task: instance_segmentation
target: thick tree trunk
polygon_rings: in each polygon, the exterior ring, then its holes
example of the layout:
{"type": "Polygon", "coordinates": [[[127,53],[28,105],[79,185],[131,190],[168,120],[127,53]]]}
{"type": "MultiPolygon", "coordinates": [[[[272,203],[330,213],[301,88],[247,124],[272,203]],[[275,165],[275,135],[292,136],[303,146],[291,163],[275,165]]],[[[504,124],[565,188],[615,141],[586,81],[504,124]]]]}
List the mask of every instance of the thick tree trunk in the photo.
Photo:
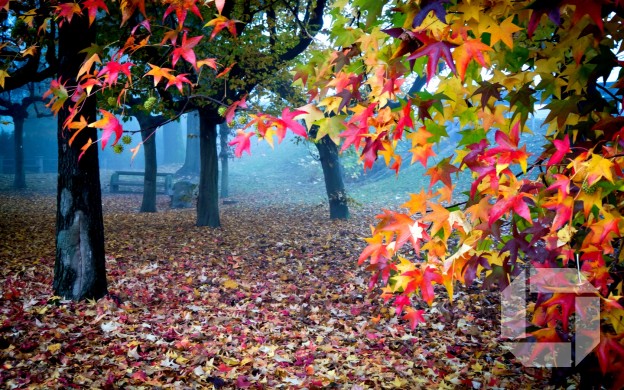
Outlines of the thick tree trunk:
{"type": "Polygon", "coordinates": [[[186,153],[184,165],[175,173],[178,175],[190,175],[195,176],[199,174],[200,170],[200,144],[199,140],[200,130],[200,124],[199,113],[197,111],[187,114],[187,130],[186,153]]]}
{"type": "Polygon", "coordinates": [[[217,144],[217,132],[216,128],[220,117],[210,111],[204,110],[200,110],[200,138],[200,175],[197,206],[197,226],[207,226],[215,228],[220,227],[220,223],[218,201],[218,167],[217,144]]]}
{"type": "MultiPolygon", "coordinates": [[[[107,291],[101,194],[97,148],[92,146],[78,162],[80,148],[90,139],[94,142],[97,138],[97,129],[88,127],[82,130],[70,147],[69,138],[62,127],[69,111],[64,107],[58,114],[58,177],[57,198],[56,255],[53,286],[55,294],[71,300],[98,299],[105,295],[107,291]]],[[[71,22],[65,21],[59,31],[58,53],[60,62],[59,75],[69,89],[76,85],[75,77],[85,56],[81,51],[95,42],[95,28],[89,26],[87,17],[74,15],[71,22]]],[[[81,107],[75,118],[83,116],[89,122],[95,121],[96,115],[96,101],[92,98],[88,98],[81,107]]]]}
{"type": "Polygon", "coordinates": [[[219,155],[221,163],[221,179],[220,198],[227,198],[229,195],[229,149],[228,140],[230,128],[224,123],[219,126],[220,150],[221,150],[219,155]]]}
{"type": "Polygon", "coordinates": [[[26,188],[24,161],[23,136],[24,136],[24,126],[25,118],[20,115],[16,115],[13,117],[14,127],[14,141],[15,163],[14,181],[13,185],[15,189],[22,189],[26,188]]]}
{"type": "MultiPolygon", "coordinates": [[[[319,152],[330,209],[330,219],[345,219],[349,218],[349,212],[346,191],[344,185],[342,167],[338,152],[338,147],[326,134],[322,139],[315,143],[316,147],[319,152]]],[[[314,126],[311,133],[316,134],[317,129],[314,126]]]]}
{"type": "Polygon", "coordinates": [[[144,171],[144,185],[142,201],[140,212],[156,212],[156,195],[157,161],[156,153],[155,130],[155,126],[162,121],[157,117],[152,117],[147,114],[137,114],[136,117],[141,128],[141,133],[144,149],[145,166],[144,171]]]}

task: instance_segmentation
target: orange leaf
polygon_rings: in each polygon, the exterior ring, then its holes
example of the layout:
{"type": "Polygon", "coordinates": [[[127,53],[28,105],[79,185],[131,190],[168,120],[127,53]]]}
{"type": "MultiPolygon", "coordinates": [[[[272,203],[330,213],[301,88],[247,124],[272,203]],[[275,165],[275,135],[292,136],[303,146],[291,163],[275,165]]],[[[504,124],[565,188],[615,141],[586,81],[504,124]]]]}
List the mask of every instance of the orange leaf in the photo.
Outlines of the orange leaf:
{"type": "Polygon", "coordinates": [[[464,79],[465,73],[469,63],[473,59],[478,62],[481,66],[486,67],[488,66],[489,58],[486,53],[487,52],[493,50],[489,46],[477,39],[469,39],[454,50],[453,55],[457,68],[457,72],[462,81],[464,79]]]}

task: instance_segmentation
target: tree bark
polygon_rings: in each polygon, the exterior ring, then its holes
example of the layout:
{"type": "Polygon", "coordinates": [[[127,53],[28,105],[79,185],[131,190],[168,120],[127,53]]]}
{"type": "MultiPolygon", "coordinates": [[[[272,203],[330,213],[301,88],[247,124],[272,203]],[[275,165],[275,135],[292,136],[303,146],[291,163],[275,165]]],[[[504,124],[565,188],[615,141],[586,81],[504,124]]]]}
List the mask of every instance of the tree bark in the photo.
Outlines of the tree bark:
{"type": "Polygon", "coordinates": [[[222,119],[215,113],[204,109],[199,111],[200,124],[199,128],[200,160],[200,178],[199,182],[197,208],[197,226],[207,226],[215,228],[220,227],[220,223],[218,201],[218,167],[217,144],[217,123],[222,119]]]}
{"type": "Polygon", "coordinates": [[[156,196],[157,164],[155,133],[155,126],[162,122],[162,118],[158,117],[153,117],[146,113],[137,113],[135,116],[140,125],[142,141],[143,140],[145,165],[144,170],[144,184],[142,202],[140,212],[156,212],[156,196]]]}
{"type": "MultiPolygon", "coordinates": [[[[349,211],[346,192],[343,179],[343,172],[337,145],[332,141],[330,137],[326,135],[318,141],[315,144],[319,153],[330,209],[330,219],[349,219],[349,211]]],[[[313,126],[311,133],[315,137],[317,130],[316,126],[313,126]]]]}
{"type": "Polygon", "coordinates": [[[220,155],[219,155],[221,163],[221,177],[220,198],[227,198],[229,195],[229,152],[228,137],[230,133],[230,127],[225,123],[221,124],[219,129],[220,145],[220,155]]]}
{"type": "Polygon", "coordinates": [[[14,141],[15,163],[14,181],[13,186],[16,189],[22,189],[26,188],[24,161],[24,152],[23,145],[24,127],[25,117],[20,114],[13,116],[14,128],[14,141]]]}
{"type": "Polygon", "coordinates": [[[184,165],[175,173],[178,175],[190,175],[195,176],[199,174],[200,170],[200,141],[199,143],[200,124],[199,113],[196,111],[187,114],[187,130],[186,153],[184,165]]]}
{"type": "MultiPolygon", "coordinates": [[[[107,293],[105,262],[103,222],[98,156],[96,147],[89,148],[79,161],[80,149],[90,139],[94,142],[97,138],[97,129],[89,127],[83,129],[70,147],[69,138],[63,128],[63,124],[68,115],[67,105],[58,114],[58,173],[56,239],[56,255],[53,286],[55,294],[71,300],[98,299],[107,293]]],[[[71,22],[65,21],[59,30],[58,51],[60,63],[59,75],[70,91],[77,84],[75,79],[85,55],[79,51],[89,47],[95,40],[95,25],[89,27],[87,16],[74,15],[71,22]]],[[[81,106],[76,118],[83,116],[89,123],[96,119],[96,101],[92,98],[87,98],[81,106]]]]}

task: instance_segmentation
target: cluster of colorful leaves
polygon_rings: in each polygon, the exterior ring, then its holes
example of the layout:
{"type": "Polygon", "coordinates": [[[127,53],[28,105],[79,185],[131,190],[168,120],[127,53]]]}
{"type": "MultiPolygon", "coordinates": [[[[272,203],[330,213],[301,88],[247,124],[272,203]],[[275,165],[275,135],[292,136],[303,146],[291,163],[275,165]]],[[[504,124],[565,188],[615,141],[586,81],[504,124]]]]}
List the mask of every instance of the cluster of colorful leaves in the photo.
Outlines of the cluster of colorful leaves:
{"type": "MultiPolygon", "coordinates": [[[[85,51],[85,59],[76,78],[76,86],[68,87],[67,80],[54,80],[44,98],[50,98],[49,106],[55,114],[67,103],[70,114],[64,124],[65,128],[72,133],[72,141],[85,127],[95,127],[103,130],[100,140],[103,149],[112,134],[116,134],[114,144],[118,141],[123,130],[116,116],[108,110],[100,109],[102,118],[92,123],[77,115],[86,98],[95,94],[115,93],[117,102],[108,106],[123,110],[126,100],[139,92],[133,80],[133,72],[141,79],[152,76],[155,89],[162,80],[166,81],[165,90],[174,85],[180,93],[188,95],[197,84],[203,66],[217,70],[217,59],[211,58],[198,60],[194,49],[205,36],[201,35],[190,37],[185,23],[189,12],[202,19],[199,7],[216,7],[218,15],[203,26],[213,29],[211,40],[225,27],[236,36],[235,22],[221,15],[225,1],[204,2],[196,0],[175,1],[165,0],[146,5],[144,0],[132,1],[123,1],[118,5],[121,16],[118,24],[129,29],[129,35],[116,42],[107,42],[106,49],[94,44],[85,51]],[[142,49],[155,46],[170,47],[168,54],[158,59],[163,62],[156,65],[145,61],[145,56],[141,57],[136,65],[131,59],[139,54],[142,49]],[[180,59],[185,60],[196,73],[191,80],[184,71],[175,71],[180,59]],[[168,23],[158,23],[175,17],[176,28],[167,28],[168,23]],[[163,38],[158,42],[150,42],[158,38],[163,38]]],[[[3,9],[38,31],[42,35],[55,33],[51,26],[52,20],[60,26],[76,18],[87,17],[90,25],[98,18],[110,18],[114,24],[114,16],[110,16],[107,4],[102,0],[86,0],[78,2],[64,2],[47,8],[43,6],[23,13],[12,8],[13,1],[6,2],[3,9]],[[48,10],[50,14],[40,26],[35,26],[33,15],[48,10]]],[[[4,84],[4,79],[11,76],[8,69],[0,71],[0,87],[4,84]]],[[[81,145],[84,152],[90,145],[81,145]]],[[[24,56],[29,54],[32,50],[26,49],[24,56]]]]}
{"type": "MultiPolygon", "coordinates": [[[[402,162],[400,142],[411,142],[408,156],[426,166],[431,185],[404,204],[408,212],[383,211],[359,260],[372,274],[371,287],[381,283],[384,295],[413,326],[422,321],[421,312],[411,307],[418,296],[430,305],[434,297],[433,284],[443,285],[452,299],[455,281],[469,285],[477,278],[484,276],[484,286],[505,288],[513,277],[529,267],[576,267],[599,292],[602,304],[601,341],[595,352],[603,372],[615,387],[624,386],[624,328],[619,320],[624,316],[622,274],[624,155],[622,100],[624,96],[622,63],[616,54],[624,37],[624,4],[617,0],[580,1],[484,1],[423,0],[419,2],[393,1],[381,6],[375,1],[341,1],[334,5],[331,37],[334,49],[315,53],[294,77],[306,86],[312,104],[300,109],[307,112],[297,117],[316,124],[346,149],[352,145],[359,151],[365,168],[370,168],[379,156],[398,173],[402,162]],[[541,156],[531,156],[522,145],[522,135],[531,131],[528,120],[540,104],[546,112],[546,145],[541,156]],[[459,125],[461,138],[453,156],[436,156],[433,145],[446,138],[446,125],[459,125]],[[429,92],[417,92],[405,97],[400,87],[416,75],[427,77],[429,92]],[[456,195],[455,182],[458,175],[471,175],[472,185],[468,193],[456,195]]],[[[575,312],[573,301],[556,292],[538,296],[532,323],[540,329],[530,335],[541,341],[569,341],[568,316],[575,312]]]]}

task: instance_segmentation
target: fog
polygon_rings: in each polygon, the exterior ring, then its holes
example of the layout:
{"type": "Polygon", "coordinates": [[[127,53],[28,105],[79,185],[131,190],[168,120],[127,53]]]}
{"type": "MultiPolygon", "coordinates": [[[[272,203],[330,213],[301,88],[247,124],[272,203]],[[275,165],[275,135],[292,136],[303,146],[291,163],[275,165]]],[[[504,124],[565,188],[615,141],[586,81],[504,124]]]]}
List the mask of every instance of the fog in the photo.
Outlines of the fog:
{"type": "MultiPolygon", "coordinates": [[[[229,158],[229,192],[232,197],[256,196],[270,198],[274,195],[286,195],[295,202],[315,202],[321,204],[327,200],[322,172],[314,143],[289,135],[280,145],[275,139],[275,147],[271,148],[267,142],[252,138],[251,155],[244,153],[242,158],[229,158]]],[[[408,192],[417,192],[430,186],[424,170],[418,163],[410,165],[409,146],[406,142],[401,151],[405,158],[398,177],[379,159],[371,171],[364,173],[361,164],[354,152],[346,153],[342,159],[347,193],[357,202],[365,202],[373,200],[401,202],[407,200],[408,192]]],[[[31,181],[28,177],[38,172],[38,164],[43,163],[43,173],[52,174],[56,172],[57,159],[56,118],[52,117],[37,118],[36,112],[32,111],[24,126],[24,151],[28,187],[33,190],[40,182],[49,188],[55,181],[55,174],[48,180],[31,181]]],[[[184,165],[189,134],[188,127],[197,126],[186,114],[177,120],[158,128],[153,135],[156,141],[158,172],[175,174],[184,165]]],[[[143,147],[132,159],[132,150],[141,144],[138,121],[133,119],[123,123],[124,131],[132,136],[131,143],[123,144],[123,150],[118,154],[110,144],[103,151],[99,143],[93,146],[98,148],[103,193],[110,193],[110,176],[115,171],[144,171],[143,147]]],[[[0,117],[0,171],[5,177],[0,183],[0,190],[10,189],[10,182],[14,169],[13,123],[11,117],[0,117]]],[[[437,156],[430,159],[430,164],[434,164],[444,156],[451,155],[461,137],[458,125],[447,125],[448,138],[436,147],[437,156]]],[[[542,119],[529,120],[529,125],[534,131],[534,135],[524,139],[529,151],[536,155],[540,153],[545,129],[541,127],[542,119]]],[[[196,181],[198,176],[187,175],[183,177],[177,176],[174,180],[186,179],[196,181]]],[[[235,132],[235,126],[231,129],[230,140],[235,132]]],[[[458,180],[460,187],[468,180],[458,180]]],[[[191,137],[191,141],[198,142],[197,138],[191,137]]]]}

